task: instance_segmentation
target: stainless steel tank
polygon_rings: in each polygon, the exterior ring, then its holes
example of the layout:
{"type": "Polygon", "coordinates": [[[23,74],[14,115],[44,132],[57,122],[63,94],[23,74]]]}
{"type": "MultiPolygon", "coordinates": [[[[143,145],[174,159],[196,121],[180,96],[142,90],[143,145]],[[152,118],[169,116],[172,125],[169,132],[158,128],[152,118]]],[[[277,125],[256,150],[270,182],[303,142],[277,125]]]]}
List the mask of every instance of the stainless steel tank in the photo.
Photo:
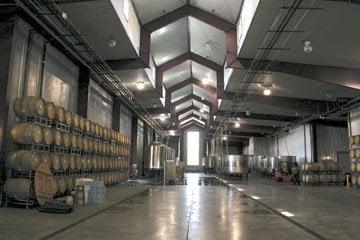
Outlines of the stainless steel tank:
{"type": "Polygon", "coordinates": [[[165,155],[164,150],[164,145],[158,142],[154,142],[150,145],[149,158],[149,169],[163,169],[164,155],[165,155]]]}
{"type": "Polygon", "coordinates": [[[223,162],[224,171],[222,171],[226,174],[244,174],[248,173],[248,156],[244,155],[224,155],[223,162]]]}
{"type": "Polygon", "coordinates": [[[211,168],[215,168],[216,167],[215,156],[207,156],[205,160],[205,167],[209,169],[211,168]]]}
{"type": "Polygon", "coordinates": [[[289,173],[290,173],[294,162],[296,161],[296,156],[280,156],[278,161],[278,168],[282,170],[282,172],[289,173]]]}
{"type": "Polygon", "coordinates": [[[274,157],[267,158],[269,159],[268,163],[267,172],[272,172],[273,168],[276,171],[278,168],[278,164],[280,160],[280,157],[276,156],[272,156],[274,157]]]}

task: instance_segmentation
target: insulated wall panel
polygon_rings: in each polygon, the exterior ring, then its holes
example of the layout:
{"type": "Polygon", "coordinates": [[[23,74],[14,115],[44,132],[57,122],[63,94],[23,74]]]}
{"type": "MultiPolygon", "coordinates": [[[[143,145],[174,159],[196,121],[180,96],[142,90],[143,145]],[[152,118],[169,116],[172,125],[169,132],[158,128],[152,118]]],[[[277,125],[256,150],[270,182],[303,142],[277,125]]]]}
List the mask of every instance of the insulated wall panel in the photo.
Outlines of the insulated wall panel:
{"type": "Polygon", "coordinates": [[[317,147],[317,158],[320,159],[330,155],[331,158],[336,160],[338,152],[344,152],[349,151],[348,131],[347,128],[321,125],[316,125],[317,147]]]}
{"type": "Polygon", "coordinates": [[[355,135],[360,135],[360,107],[358,107],[350,111],[350,118],[349,116],[350,123],[350,127],[349,132],[350,130],[350,135],[354,136],[355,135]]]}

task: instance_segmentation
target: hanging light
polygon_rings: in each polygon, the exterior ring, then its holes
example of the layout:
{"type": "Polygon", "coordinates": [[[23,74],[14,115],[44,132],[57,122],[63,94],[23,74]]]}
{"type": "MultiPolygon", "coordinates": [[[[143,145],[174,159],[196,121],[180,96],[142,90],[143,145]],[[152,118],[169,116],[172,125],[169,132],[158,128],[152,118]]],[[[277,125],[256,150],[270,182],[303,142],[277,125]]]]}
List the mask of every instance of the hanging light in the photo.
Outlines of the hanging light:
{"type": "Polygon", "coordinates": [[[111,47],[111,48],[116,46],[117,44],[117,42],[115,38],[111,37],[108,39],[108,46],[111,47]]]}
{"type": "Polygon", "coordinates": [[[226,141],[227,140],[227,136],[225,136],[227,135],[223,136],[222,140],[226,141]]]}
{"type": "Polygon", "coordinates": [[[139,90],[143,90],[145,87],[145,83],[142,81],[138,81],[136,85],[137,89],[139,90]]]}
{"type": "Polygon", "coordinates": [[[238,122],[236,122],[235,125],[236,128],[239,128],[240,127],[240,123],[238,122]]]}
{"type": "Polygon", "coordinates": [[[68,17],[67,13],[63,12],[62,11],[61,16],[65,21],[66,19],[67,21],[68,17]]]}
{"type": "Polygon", "coordinates": [[[173,136],[175,135],[175,131],[174,130],[170,130],[169,133],[172,137],[173,136]]]}
{"type": "Polygon", "coordinates": [[[201,97],[201,100],[204,101],[205,100],[204,97],[201,97]]]}
{"type": "Polygon", "coordinates": [[[311,53],[313,49],[312,44],[312,42],[308,40],[307,40],[305,41],[304,42],[304,46],[303,48],[305,53],[309,54],[311,53]]]}
{"type": "Polygon", "coordinates": [[[271,90],[267,88],[263,91],[263,93],[266,97],[267,96],[271,95],[271,90]]]}
{"type": "Polygon", "coordinates": [[[163,122],[166,120],[165,115],[166,114],[161,114],[160,117],[160,121],[163,122]]]}

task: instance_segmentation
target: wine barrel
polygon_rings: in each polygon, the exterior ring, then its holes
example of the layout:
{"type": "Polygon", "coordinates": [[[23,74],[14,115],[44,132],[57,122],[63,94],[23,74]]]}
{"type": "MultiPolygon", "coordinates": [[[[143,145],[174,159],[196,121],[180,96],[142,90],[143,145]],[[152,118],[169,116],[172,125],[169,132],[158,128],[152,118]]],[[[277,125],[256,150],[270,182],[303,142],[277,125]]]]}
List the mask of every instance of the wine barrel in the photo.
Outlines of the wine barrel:
{"type": "Polygon", "coordinates": [[[52,129],[48,127],[42,127],[42,130],[44,139],[44,143],[48,145],[52,144],[54,140],[53,133],[52,129]]]}
{"type": "Polygon", "coordinates": [[[95,140],[94,143],[94,151],[97,153],[101,152],[100,151],[100,142],[95,140]]]}
{"type": "Polygon", "coordinates": [[[69,126],[73,126],[73,117],[71,112],[69,111],[65,111],[65,123],[69,126]]]}
{"type": "Polygon", "coordinates": [[[65,193],[65,192],[67,189],[67,183],[65,179],[65,177],[62,177],[58,178],[59,189],[60,193],[65,193]]]}
{"type": "Polygon", "coordinates": [[[75,155],[70,155],[69,158],[69,169],[71,170],[75,170],[76,168],[76,159],[75,155]]]}
{"type": "Polygon", "coordinates": [[[72,118],[73,126],[76,128],[80,128],[80,121],[79,117],[80,117],[78,114],[74,113],[72,113],[72,118]]]}
{"type": "Polygon", "coordinates": [[[356,149],[355,152],[355,158],[360,158],[360,149],[356,149]]]}
{"type": "Polygon", "coordinates": [[[356,164],[355,171],[356,171],[360,172],[360,162],[357,162],[356,164]]]}
{"type": "Polygon", "coordinates": [[[41,127],[35,124],[29,123],[18,123],[12,128],[11,133],[12,138],[16,143],[25,144],[34,144],[32,143],[38,144],[42,143],[43,139],[43,133],[41,127]]]}
{"type": "Polygon", "coordinates": [[[89,140],[88,139],[84,137],[82,140],[83,140],[83,150],[85,151],[89,151],[89,140]]]}
{"type": "Polygon", "coordinates": [[[64,145],[63,140],[63,135],[61,131],[57,129],[54,129],[53,132],[54,140],[54,144],[57,146],[62,146],[64,145]]]}
{"type": "Polygon", "coordinates": [[[22,97],[18,97],[14,100],[13,105],[13,110],[16,115],[20,117],[23,117],[21,110],[21,107],[22,97]]]}
{"type": "Polygon", "coordinates": [[[350,136],[349,141],[350,146],[351,145],[354,144],[354,136],[350,136]]]}
{"type": "Polygon", "coordinates": [[[338,174],[334,173],[330,175],[330,182],[334,183],[338,183],[339,181],[339,179],[338,174]]]}
{"type": "Polygon", "coordinates": [[[351,160],[353,158],[355,158],[355,151],[356,150],[352,149],[350,151],[350,156],[351,160]]]}
{"type": "Polygon", "coordinates": [[[97,158],[98,157],[92,157],[92,169],[98,169],[97,158]]]}
{"type": "Polygon", "coordinates": [[[70,163],[70,159],[69,155],[65,154],[61,154],[60,156],[61,166],[62,170],[65,171],[69,168],[70,163]]]}
{"type": "Polygon", "coordinates": [[[356,171],[356,163],[351,163],[351,171],[354,172],[356,171]]]}
{"type": "Polygon", "coordinates": [[[49,155],[51,164],[51,168],[53,171],[57,171],[61,170],[62,164],[60,158],[60,156],[59,155],[54,153],[50,153],[49,155]]]}
{"type": "Polygon", "coordinates": [[[100,128],[99,124],[96,123],[95,126],[95,134],[99,136],[100,134],[100,128]]]}
{"type": "Polygon", "coordinates": [[[89,151],[93,152],[95,149],[95,141],[90,139],[91,140],[88,140],[89,151]]]}
{"type": "Polygon", "coordinates": [[[99,134],[97,134],[101,137],[103,137],[103,126],[101,125],[99,125],[99,134]]]}
{"type": "Polygon", "coordinates": [[[58,183],[58,178],[54,178],[52,182],[53,186],[52,187],[53,195],[57,195],[55,194],[60,193],[59,182],[58,183]]]}
{"type": "Polygon", "coordinates": [[[40,154],[39,153],[40,158],[40,162],[43,163],[45,163],[49,168],[50,170],[51,168],[51,158],[49,153],[45,152],[40,154]]]}
{"type": "Polygon", "coordinates": [[[95,123],[94,122],[90,122],[90,132],[93,134],[95,134],[95,123]]]}
{"type": "Polygon", "coordinates": [[[65,124],[66,122],[65,110],[64,108],[59,106],[55,106],[55,120],[60,123],[65,124]]]}
{"type": "Polygon", "coordinates": [[[80,150],[84,150],[84,146],[83,137],[81,136],[77,136],[77,142],[79,151],[80,150]]]}
{"type": "Polygon", "coordinates": [[[87,170],[88,169],[87,166],[87,157],[86,156],[82,156],[81,158],[82,168],[83,170],[87,170]]]}
{"type": "Polygon", "coordinates": [[[48,119],[53,120],[54,120],[56,113],[56,109],[54,103],[50,102],[46,102],[45,105],[45,115],[48,119]]]}
{"type": "Polygon", "coordinates": [[[18,171],[35,171],[41,160],[39,155],[36,153],[32,151],[24,150],[20,150],[10,153],[10,154],[7,159],[6,164],[7,167],[18,171]]]}
{"type": "Polygon", "coordinates": [[[354,135],[354,144],[360,144],[360,135],[356,135],[355,137],[354,135]]]}
{"type": "Polygon", "coordinates": [[[78,148],[78,138],[75,134],[71,134],[70,139],[71,137],[71,148],[76,149],[78,148]]]}
{"type": "Polygon", "coordinates": [[[90,120],[86,119],[85,122],[85,130],[86,132],[90,132],[91,131],[90,126],[90,120]]]}
{"type": "Polygon", "coordinates": [[[66,176],[65,180],[66,180],[67,185],[67,189],[71,191],[74,189],[74,185],[75,185],[73,181],[73,178],[70,176],[66,176]]]}
{"type": "Polygon", "coordinates": [[[33,117],[36,115],[40,116],[44,116],[45,114],[45,102],[42,98],[36,97],[32,97],[26,96],[28,97],[22,97],[15,99],[14,103],[14,107],[13,109],[16,114],[21,117],[33,117]]]}
{"type": "Polygon", "coordinates": [[[20,200],[34,199],[35,198],[35,194],[34,187],[32,180],[27,178],[10,178],[5,182],[4,189],[5,194],[6,193],[7,197],[20,200]]]}
{"type": "Polygon", "coordinates": [[[65,132],[63,132],[63,143],[65,148],[69,148],[71,145],[71,138],[69,133],[65,132]]]}
{"type": "Polygon", "coordinates": [[[81,170],[82,168],[82,157],[80,155],[76,155],[75,159],[76,163],[76,168],[77,170],[81,170]]]}
{"type": "Polygon", "coordinates": [[[79,117],[79,126],[82,131],[85,131],[85,120],[86,122],[85,118],[84,118],[80,116],[79,117]]]}
{"type": "Polygon", "coordinates": [[[357,177],[356,176],[352,176],[351,178],[351,182],[353,185],[357,185],[358,184],[357,177]]]}
{"type": "Polygon", "coordinates": [[[93,158],[92,157],[88,157],[86,158],[87,164],[86,162],[87,169],[90,169],[90,171],[93,167],[93,163],[92,162],[93,158]]]}
{"type": "Polygon", "coordinates": [[[106,169],[106,161],[107,159],[103,157],[101,161],[101,163],[102,169],[106,169]]]}

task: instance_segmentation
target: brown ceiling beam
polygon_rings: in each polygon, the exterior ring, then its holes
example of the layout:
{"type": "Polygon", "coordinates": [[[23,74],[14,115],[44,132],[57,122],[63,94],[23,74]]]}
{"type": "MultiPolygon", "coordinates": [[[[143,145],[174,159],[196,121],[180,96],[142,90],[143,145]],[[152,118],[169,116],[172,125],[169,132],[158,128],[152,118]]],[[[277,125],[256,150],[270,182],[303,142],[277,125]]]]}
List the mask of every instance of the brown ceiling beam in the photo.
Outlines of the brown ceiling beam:
{"type": "MultiPolygon", "coordinates": [[[[286,62],[276,61],[272,61],[264,60],[258,65],[256,70],[260,71],[264,71],[264,70],[282,73],[310,79],[349,88],[360,90],[360,69],[352,69],[340,67],[326,66],[315,65],[305,64],[286,62]]],[[[253,59],[241,58],[239,60],[240,64],[241,62],[242,67],[248,69],[253,59]]]]}
{"type": "Polygon", "coordinates": [[[216,88],[210,85],[206,84],[206,85],[201,82],[200,80],[193,78],[189,78],[185,80],[176,84],[175,85],[168,88],[167,90],[172,93],[173,92],[178,90],[184,87],[185,87],[190,84],[193,84],[203,89],[204,90],[208,91],[209,93],[214,94],[217,92],[216,88]]]}
{"type": "Polygon", "coordinates": [[[175,116],[177,117],[181,115],[190,111],[199,111],[200,113],[200,109],[199,108],[195,106],[191,106],[191,107],[186,108],[180,111],[176,112],[175,116]]]}
{"type": "Polygon", "coordinates": [[[212,103],[204,99],[205,100],[200,99],[202,98],[198,96],[193,94],[189,94],[191,95],[188,95],[170,104],[174,107],[190,100],[195,100],[210,107],[211,109],[212,103]]]}
{"type": "Polygon", "coordinates": [[[251,111],[249,116],[245,113],[247,112],[240,111],[235,113],[230,111],[229,112],[222,110],[218,110],[214,115],[223,117],[230,116],[236,118],[254,119],[259,120],[279,121],[286,123],[294,121],[298,119],[300,118],[298,117],[292,116],[278,115],[266,114],[252,113],[251,111]]]}
{"type": "Polygon", "coordinates": [[[158,18],[143,25],[143,28],[149,32],[153,32],[165,26],[175,22],[187,16],[191,16],[200,20],[222,31],[226,32],[233,28],[235,25],[225,20],[207,12],[193,6],[189,4],[179,8],[158,18]]]}
{"type": "Polygon", "coordinates": [[[331,101],[323,101],[319,100],[298,98],[294,98],[279,96],[250,95],[243,97],[236,98],[236,94],[231,92],[226,92],[223,96],[222,100],[234,100],[239,103],[244,102],[253,102],[268,105],[274,106],[285,109],[301,113],[310,114],[318,114],[322,112],[328,111],[334,109],[339,105],[335,102],[331,101]]]}

